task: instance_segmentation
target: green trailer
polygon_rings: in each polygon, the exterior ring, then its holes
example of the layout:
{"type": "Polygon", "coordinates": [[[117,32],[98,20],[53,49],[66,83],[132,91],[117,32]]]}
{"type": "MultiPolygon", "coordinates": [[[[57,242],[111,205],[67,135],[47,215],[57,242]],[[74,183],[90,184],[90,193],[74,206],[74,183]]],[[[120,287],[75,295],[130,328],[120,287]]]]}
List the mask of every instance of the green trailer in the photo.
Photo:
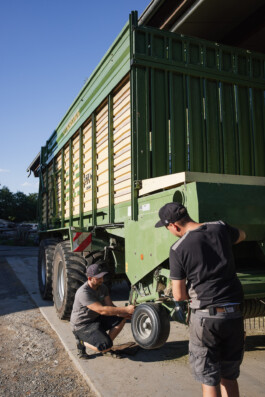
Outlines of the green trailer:
{"type": "Polygon", "coordinates": [[[170,286],[168,253],[174,238],[167,231],[154,229],[160,206],[171,201],[183,202],[194,220],[200,222],[222,219],[246,231],[248,240],[234,247],[237,271],[245,291],[244,317],[248,318],[265,315],[265,121],[264,110],[265,76],[265,55],[139,25],[137,13],[132,11],[128,22],[73,103],[63,119],[29,167],[39,179],[39,211],[40,245],[38,267],[40,289],[43,299],[53,299],[57,313],[61,319],[69,318],[76,289],[86,280],[85,269],[93,260],[104,257],[108,264],[109,283],[116,279],[127,278],[131,285],[129,300],[137,306],[132,321],[132,330],[137,343],[148,349],[161,346],[169,336],[170,318],[175,318],[175,307],[170,286]]]}

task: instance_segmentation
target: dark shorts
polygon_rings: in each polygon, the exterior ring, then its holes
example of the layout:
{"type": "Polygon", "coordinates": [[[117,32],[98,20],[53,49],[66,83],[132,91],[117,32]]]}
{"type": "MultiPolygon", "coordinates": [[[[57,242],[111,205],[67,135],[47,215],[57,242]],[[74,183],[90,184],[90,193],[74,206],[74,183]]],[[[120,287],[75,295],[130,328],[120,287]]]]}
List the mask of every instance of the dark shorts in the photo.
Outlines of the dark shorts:
{"type": "Polygon", "coordinates": [[[95,321],[91,323],[86,325],[78,330],[73,332],[76,338],[83,341],[88,343],[96,347],[99,351],[103,351],[112,347],[113,343],[106,331],[110,330],[119,324],[123,319],[123,318],[115,316],[99,316],[95,321]]]}
{"type": "Polygon", "coordinates": [[[215,386],[220,383],[221,377],[230,380],[234,380],[238,378],[240,370],[240,364],[242,363],[244,351],[244,329],[243,318],[240,312],[230,313],[218,313],[214,316],[204,315],[201,311],[197,311],[191,315],[190,326],[189,358],[192,372],[195,379],[203,384],[211,386],[215,386]]]}

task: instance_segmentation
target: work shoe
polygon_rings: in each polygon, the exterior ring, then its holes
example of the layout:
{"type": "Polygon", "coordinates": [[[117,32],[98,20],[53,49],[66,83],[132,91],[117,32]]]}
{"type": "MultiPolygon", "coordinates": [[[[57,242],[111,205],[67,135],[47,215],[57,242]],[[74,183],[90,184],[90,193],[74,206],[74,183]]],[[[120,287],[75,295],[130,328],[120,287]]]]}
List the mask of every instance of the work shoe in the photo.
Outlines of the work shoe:
{"type": "Polygon", "coordinates": [[[77,345],[77,349],[78,353],[77,354],[80,359],[89,359],[89,355],[86,353],[86,349],[84,345],[84,342],[83,341],[78,339],[79,340],[76,340],[77,345]]]}
{"type": "Polygon", "coordinates": [[[78,355],[77,353],[78,358],[87,360],[88,359],[91,357],[85,352],[82,352],[78,351],[78,355]]]}

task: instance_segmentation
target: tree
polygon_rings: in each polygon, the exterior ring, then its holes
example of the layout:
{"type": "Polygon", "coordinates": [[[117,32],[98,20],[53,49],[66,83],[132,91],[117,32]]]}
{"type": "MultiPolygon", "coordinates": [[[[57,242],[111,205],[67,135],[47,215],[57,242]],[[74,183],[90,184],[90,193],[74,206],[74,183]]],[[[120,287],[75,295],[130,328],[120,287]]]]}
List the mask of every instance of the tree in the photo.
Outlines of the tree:
{"type": "Polygon", "coordinates": [[[18,192],[14,194],[5,186],[0,190],[0,218],[8,220],[13,220],[17,222],[27,221],[36,222],[37,216],[37,208],[38,194],[33,193],[26,195],[22,192],[18,192]]]}
{"type": "Polygon", "coordinates": [[[10,216],[12,216],[14,212],[14,199],[13,194],[6,186],[2,186],[4,187],[0,189],[0,218],[8,220],[10,216]]]}

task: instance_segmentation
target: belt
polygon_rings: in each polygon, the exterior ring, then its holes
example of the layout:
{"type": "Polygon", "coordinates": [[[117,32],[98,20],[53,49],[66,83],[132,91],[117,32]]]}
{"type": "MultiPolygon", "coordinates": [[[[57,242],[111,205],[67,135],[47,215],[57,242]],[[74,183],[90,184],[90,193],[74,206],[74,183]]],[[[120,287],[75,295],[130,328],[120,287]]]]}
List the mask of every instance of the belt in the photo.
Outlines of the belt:
{"type": "Polygon", "coordinates": [[[209,313],[210,315],[214,315],[217,313],[231,313],[240,311],[240,305],[227,305],[229,306],[214,307],[212,306],[205,309],[191,309],[192,313],[194,313],[198,311],[200,312],[209,313]]]}

